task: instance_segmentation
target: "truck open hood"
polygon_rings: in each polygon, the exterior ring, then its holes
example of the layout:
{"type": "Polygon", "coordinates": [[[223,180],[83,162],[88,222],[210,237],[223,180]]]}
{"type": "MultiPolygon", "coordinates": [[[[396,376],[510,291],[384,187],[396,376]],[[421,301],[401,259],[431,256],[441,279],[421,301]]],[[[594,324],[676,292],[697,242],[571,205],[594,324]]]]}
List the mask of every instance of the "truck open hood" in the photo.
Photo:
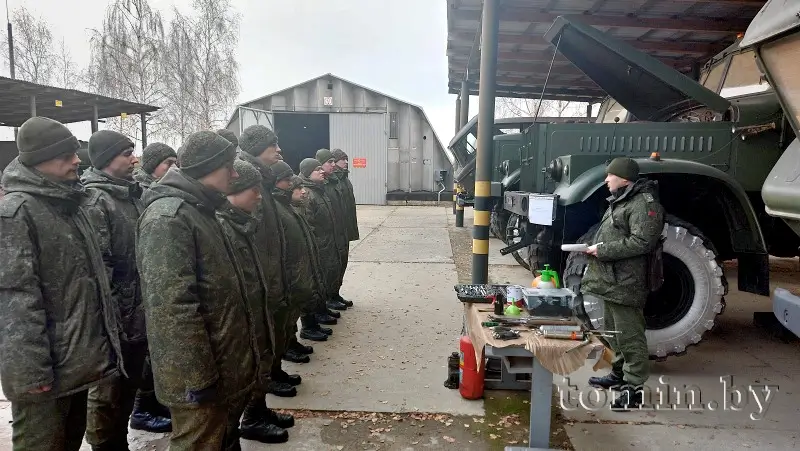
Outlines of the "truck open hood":
{"type": "Polygon", "coordinates": [[[704,106],[723,114],[730,106],[730,102],[686,76],[648,55],[622,42],[612,39],[593,27],[559,16],[544,37],[578,68],[639,120],[655,121],[664,120],[675,112],[699,106],[704,106]]]}
{"type": "Polygon", "coordinates": [[[794,230],[796,234],[800,235],[800,194],[800,140],[795,139],[784,152],[769,174],[763,185],[761,193],[768,214],[782,219],[794,230]]]}
{"type": "Polygon", "coordinates": [[[800,26],[800,17],[797,16],[800,12],[800,4],[795,0],[769,0],[762,8],[751,22],[747,29],[744,37],[740,43],[740,47],[744,48],[764,41],[800,26]]]}

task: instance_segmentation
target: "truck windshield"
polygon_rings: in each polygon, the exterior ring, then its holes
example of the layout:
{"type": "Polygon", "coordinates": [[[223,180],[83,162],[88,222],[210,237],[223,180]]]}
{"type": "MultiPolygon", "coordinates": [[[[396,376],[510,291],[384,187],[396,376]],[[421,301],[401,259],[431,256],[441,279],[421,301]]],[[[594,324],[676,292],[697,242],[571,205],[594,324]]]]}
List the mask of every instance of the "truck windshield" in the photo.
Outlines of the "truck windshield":
{"type": "Polygon", "coordinates": [[[701,74],[702,85],[708,89],[716,93],[718,91],[721,79],[724,72],[725,67],[727,60],[723,59],[713,66],[710,71],[707,72],[703,75],[701,74]]]}
{"type": "Polygon", "coordinates": [[[727,98],[750,94],[754,94],[767,91],[771,88],[762,75],[757,66],[754,51],[748,51],[733,56],[728,72],[720,92],[720,96],[727,98]]]}
{"type": "Polygon", "coordinates": [[[796,134],[800,128],[800,34],[793,34],[786,37],[764,45],[761,51],[763,62],[775,83],[775,88],[781,95],[785,103],[787,113],[791,118],[796,134]]]}

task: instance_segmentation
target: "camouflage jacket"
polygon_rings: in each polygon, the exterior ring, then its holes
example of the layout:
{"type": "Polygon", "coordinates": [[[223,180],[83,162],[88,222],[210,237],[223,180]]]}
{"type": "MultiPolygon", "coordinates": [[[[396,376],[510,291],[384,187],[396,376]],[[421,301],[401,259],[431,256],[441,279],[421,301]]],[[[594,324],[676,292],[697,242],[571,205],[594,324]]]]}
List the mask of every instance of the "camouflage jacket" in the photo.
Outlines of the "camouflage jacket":
{"type": "Polygon", "coordinates": [[[345,218],[345,223],[348,236],[348,241],[360,240],[359,236],[357,214],[356,204],[352,182],[349,179],[349,170],[345,169],[338,169],[334,174],[339,180],[338,186],[346,213],[345,218]]]}
{"type": "Polygon", "coordinates": [[[341,255],[340,244],[336,238],[336,234],[339,230],[336,224],[331,201],[325,193],[323,185],[312,181],[308,177],[301,176],[304,185],[308,191],[308,200],[302,207],[298,207],[309,226],[317,248],[320,262],[320,272],[326,292],[331,289],[340,275],[341,265],[341,255]]]}
{"type": "Polygon", "coordinates": [[[217,211],[217,217],[233,246],[235,257],[241,268],[250,312],[260,355],[259,382],[262,386],[268,382],[269,374],[274,355],[273,344],[275,343],[274,326],[267,302],[268,289],[266,283],[265,275],[254,238],[258,223],[255,217],[227,203],[222,209],[217,211]]]}
{"type": "Polygon", "coordinates": [[[330,201],[335,225],[335,236],[337,243],[337,247],[340,253],[347,252],[349,248],[349,236],[347,224],[348,211],[341,187],[342,183],[336,173],[334,173],[327,177],[322,186],[324,192],[330,201]]]}
{"type": "Polygon", "coordinates": [[[304,220],[291,206],[291,200],[292,192],[274,188],[273,194],[283,227],[287,246],[287,272],[289,276],[290,296],[290,302],[296,306],[307,302],[319,295],[321,288],[321,281],[318,266],[313,263],[316,251],[313,237],[304,220]]]}
{"type": "Polygon", "coordinates": [[[286,243],[275,201],[272,195],[272,190],[275,182],[275,178],[270,169],[257,158],[240,151],[239,157],[255,166],[262,175],[262,201],[256,216],[259,221],[259,226],[256,231],[256,239],[267,276],[267,284],[269,289],[268,302],[273,309],[284,307],[288,305],[288,295],[289,279],[286,269],[286,243]]]}
{"type": "Polygon", "coordinates": [[[190,393],[213,387],[217,403],[224,404],[252,389],[256,376],[259,352],[238,264],[235,259],[232,246],[215,216],[215,210],[226,203],[225,196],[208,189],[197,181],[187,177],[178,168],[171,168],[160,182],[144,193],[143,199],[146,208],[139,220],[136,251],[145,308],[150,355],[157,397],[166,406],[195,405],[187,399],[190,393]]]}
{"type": "Polygon", "coordinates": [[[98,238],[112,289],[112,298],[118,307],[121,318],[121,338],[128,343],[138,343],[146,341],[145,319],[135,255],[135,241],[137,222],[142,209],[140,198],[142,189],[138,184],[114,178],[91,167],[83,174],[81,179],[89,196],[85,203],[90,221],[98,234],[98,238]]]}
{"type": "Polygon", "coordinates": [[[140,168],[135,168],[133,175],[134,180],[139,183],[143,190],[149,189],[151,186],[157,182],[154,177],[140,168]]]}
{"type": "Polygon", "coordinates": [[[593,239],[589,244],[602,243],[598,246],[597,257],[590,256],[587,270],[582,282],[582,292],[591,294],[606,301],[631,306],[643,307],[649,293],[647,282],[647,255],[656,245],[663,229],[664,219],[663,209],[658,200],[658,195],[655,183],[646,179],[639,179],[618,196],[612,196],[608,199],[610,204],[593,239]]]}
{"type": "Polygon", "coordinates": [[[2,182],[6,195],[0,202],[0,335],[0,376],[3,392],[10,401],[38,402],[68,395],[87,389],[103,379],[117,375],[122,368],[118,324],[118,311],[111,299],[111,291],[96,234],[80,204],[87,197],[83,187],[78,184],[71,186],[50,181],[34,169],[26,167],[15,158],[5,170],[2,182]],[[27,391],[50,384],[51,391],[34,395],[27,391]]]}

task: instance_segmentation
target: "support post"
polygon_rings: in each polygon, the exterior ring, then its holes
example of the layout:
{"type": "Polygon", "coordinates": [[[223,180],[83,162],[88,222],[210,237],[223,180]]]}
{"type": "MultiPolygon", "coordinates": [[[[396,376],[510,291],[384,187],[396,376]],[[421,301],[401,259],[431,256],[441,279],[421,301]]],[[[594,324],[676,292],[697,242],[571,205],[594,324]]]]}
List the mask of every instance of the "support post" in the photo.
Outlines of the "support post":
{"type": "Polygon", "coordinates": [[[98,123],[99,122],[98,115],[98,110],[97,105],[93,105],[93,113],[91,123],[91,132],[93,133],[97,132],[99,128],[98,123]]]}
{"type": "Polygon", "coordinates": [[[588,103],[587,106],[586,112],[586,116],[587,118],[591,118],[592,116],[592,103],[588,103]]]}
{"type": "Polygon", "coordinates": [[[456,227],[460,228],[464,228],[464,203],[465,203],[464,199],[459,196],[456,196],[456,214],[455,223],[456,227]]]}
{"type": "Polygon", "coordinates": [[[470,98],[468,87],[467,80],[463,80],[461,83],[461,90],[459,98],[460,100],[460,123],[459,130],[465,126],[469,121],[469,96],[470,98]]]}
{"type": "Polygon", "coordinates": [[[455,128],[455,132],[456,134],[460,131],[461,127],[461,99],[459,95],[456,99],[455,128]]]}
{"type": "Polygon", "coordinates": [[[489,234],[491,202],[491,180],[496,78],[499,21],[498,14],[498,0],[483,0],[481,56],[480,66],[477,150],[475,176],[475,188],[472,275],[472,284],[488,284],[488,268],[489,234]]]}
{"type": "Polygon", "coordinates": [[[30,111],[31,117],[35,117],[37,116],[36,109],[36,96],[31,94],[30,99],[30,111]]]}
{"type": "Polygon", "coordinates": [[[147,139],[146,118],[146,113],[140,113],[141,122],[142,142],[142,149],[144,149],[147,145],[147,139]]]}
{"type": "Polygon", "coordinates": [[[458,186],[457,182],[454,181],[453,186],[453,205],[452,212],[455,216],[456,212],[456,207],[457,201],[458,195],[457,197],[458,191],[458,186]]]}

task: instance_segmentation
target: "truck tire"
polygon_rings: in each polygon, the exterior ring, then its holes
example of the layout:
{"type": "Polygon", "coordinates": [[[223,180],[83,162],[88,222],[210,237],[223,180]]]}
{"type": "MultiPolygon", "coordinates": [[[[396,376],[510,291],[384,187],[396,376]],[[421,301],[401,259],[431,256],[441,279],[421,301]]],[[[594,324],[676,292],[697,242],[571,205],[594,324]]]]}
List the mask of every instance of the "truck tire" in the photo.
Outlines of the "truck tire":
{"type": "MultiPolygon", "coordinates": [[[[725,303],[724,297],[727,293],[728,285],[721,266],[717,260],[717,253],[712,244],[695,226],[671,215],[666,215],[662,235],[667,239],[664,243],[664,285],[659,291],[651,293],[645,306],[646,330],[650,359],[663,360],[670,356],[684,355],[687,348],[700,342],[704,334],[714,326],[716,317],[724,311],[725,303]]],[[[563,278],[565,287],[570,288],[576,295],[573,311],[595,329],[603,329],[603,305],[585,305],[580,290],[580,284],[588,262],[588,255],[581,253],[570,253],[563,278]]],[[[578,241],[586,243],[598,228],[596,224],[578,241]]]]}
{"type": "Polygon", "coordinates": [[[491,211],[490,228],[490,233],[496,238],[506,243],[506,229],[508,225],[508,219],[509,215],[503,210],[500,211],[496,208],[491,211]]]}
{"type": "MultiPolygon", "coordinates": [[[[519,215],[513,213],[509,215],[506,227],[506,240],[504,240],[507,245],[513,245],[521,240],[526,229],[527,219],[519,215]]],[[[533,247],[530,246],[519,251],[512,252],[512,255],[519,265],[529,271],[532,269],[529,263],[529,253],[533,247]]]]}

